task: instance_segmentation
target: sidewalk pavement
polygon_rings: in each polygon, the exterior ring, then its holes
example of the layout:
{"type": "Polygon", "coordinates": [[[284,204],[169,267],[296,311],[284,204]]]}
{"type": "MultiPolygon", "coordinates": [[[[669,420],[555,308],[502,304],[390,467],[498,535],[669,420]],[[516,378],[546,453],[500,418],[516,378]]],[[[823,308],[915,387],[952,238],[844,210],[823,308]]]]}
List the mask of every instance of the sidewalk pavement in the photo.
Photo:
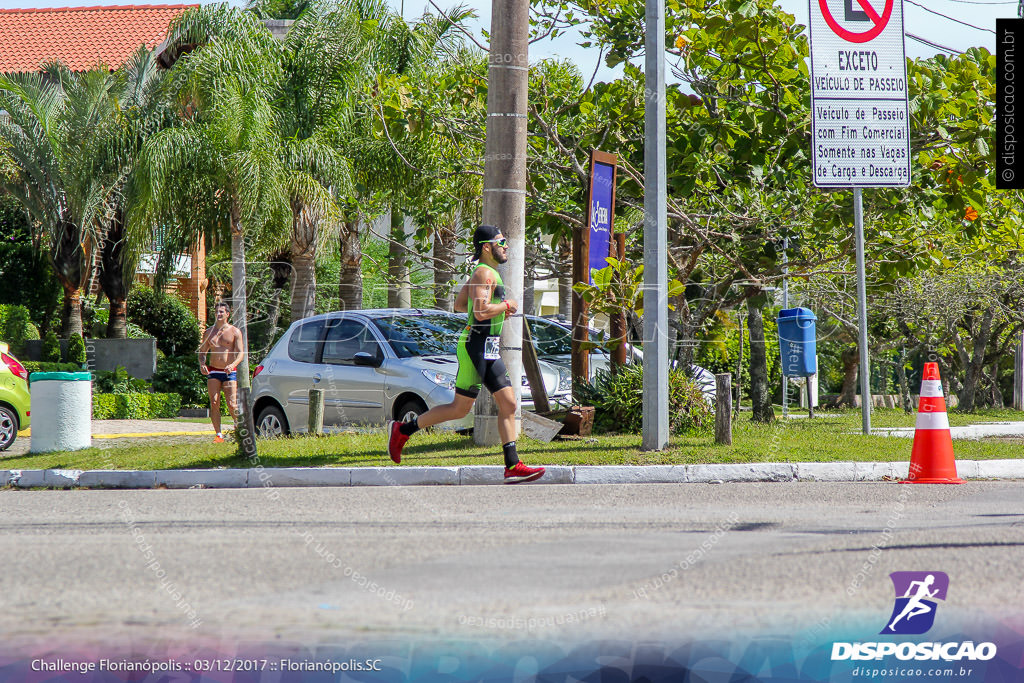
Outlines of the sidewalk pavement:
{"type": "MultiPolygon", "coordinates": [[[[0,470],[0,485],[24,488],[112,488],[135,489],[162,488],[260,488],[334,486],[490,485],[503,483],[503,468],[498,466],[424,467],[342,467],[274,468],[139,471],[135,470],[0,470]]],[[[764,463],[630,466],[548,466],[546,475],[534,484],[613,484],[664,483],[713,484],[729,482],[858,482],[901,481],[908,476],[909,462],[839,462],[835,463],[764,463]]],[[[1024,460],[998,460],[976,461],[962,460],[957,462],[958,476],[967,479],[1024,479],[1024,460]]]]}
{"type": "MultiPolygon", "coordinates": [[[[1024,422],[1003,422],[985,423],[972,425],[951,427],[950,431],[952,439],[969,440],[976,440],[988,437],[1012,437],[1019,436],[1024,437],[1024,422]]],[[[916,428],[910,427],[905,428],[888,428],[872,429],[872,433],[881,436],[912,438],[916,428]]]]}

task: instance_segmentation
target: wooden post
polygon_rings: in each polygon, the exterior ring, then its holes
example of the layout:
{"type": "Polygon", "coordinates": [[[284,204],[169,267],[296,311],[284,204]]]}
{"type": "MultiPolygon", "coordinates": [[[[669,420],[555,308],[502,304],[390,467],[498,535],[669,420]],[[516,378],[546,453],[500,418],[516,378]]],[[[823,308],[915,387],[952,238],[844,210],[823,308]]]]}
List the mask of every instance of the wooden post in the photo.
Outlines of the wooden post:
{"type": "Polygon", "coordinates": [[[324,400],[322,389],[309,389],[308,394],[308,433],[313,434],[320,434],[323,432],[324,400]]]}
{"type": "MultiPolygon", "coordinates": [[[[621,304],[610,319],[610,339],[617,339],[622,341],[610,354],[611,366],[613,372],[627,363],[627,351],[626,346],[627,338],[626,313],[624,308],[621,304]]],[[[625,233],[614,233],[615,247],[617,261],[624,261],[625,251],[625,233]]]]}
{"type": "Polygon", "coordinates": [[[1024,336],[1020,336],[1017,341],[1015,352],[1015,368],[1013,378],[1014,382],[1013,399],[1013,409],[1018,410],[1024,410],[1024,336]]]}
{"type": "Polygon", "coordinates": [[[523,366],[529,382],[534,403],[534,412],[541,414],[545,414],[551,411],[544,383],[530,329],[525,316],[523,316],[523,349],[522,354],[523,366]]]}
{"type": "Polygon", "coordinates": [[[716,383],[715,444],[732,445],[732,429],[731,418],[732,406],[731,373],[715,374],[716,383]]]}
{"type": "Polygon", "coordinates": [[[742,399],[742,372],[744,349],[744,325],[742,313],[739,316],[739,344],[738,351],[735,412],[732,419],[736,419],[740,411],[742,399]]]}

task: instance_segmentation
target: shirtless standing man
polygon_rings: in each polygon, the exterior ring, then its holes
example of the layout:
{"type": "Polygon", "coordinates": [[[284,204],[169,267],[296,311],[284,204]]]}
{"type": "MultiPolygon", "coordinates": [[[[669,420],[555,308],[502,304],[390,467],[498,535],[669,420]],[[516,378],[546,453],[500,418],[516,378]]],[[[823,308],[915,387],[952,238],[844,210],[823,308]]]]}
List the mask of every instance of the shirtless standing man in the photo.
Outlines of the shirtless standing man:
{"type": "Polygon", "coordinates": [[[388,454],[395,463],[400,463],[403,445],[416,431],[449,420],[460,419],[468,414],[473,407],[482,385],[490,391],[498,408],[498,428],[501,439],[505,465],[504,481],[511,484],[535,481],[545,474],[545,468],[528,466],[519,460],[516,445],[516,397],[499,352],[500,336],[505,316],[517,314],[518,302],[507,297],[497,266],[508,261],[508,244],[498,227],[481,224],[474,233],[475,260],[480,262],[470,279],[461,289],[454,306],[456,311],[468,313],[468,324],[460,336],[457,349],[458,367],[454,399],[451,403],[434,407],[410,422],[389,424],[388,454]]]}
{"type": "Polygon", "coordinates": [[[241,331],[228,322],[231,310],[226,302],[220,301],[215,306],[216,322],[205,331],[198,351],[200,372],[207,377],[211,419],[216,433],[214,443],[224,442],[221,426],[220,394],[223,389],[230,414],[236,416],[237,375],[236,369],[244,358],[244,352],[241,331]]]}

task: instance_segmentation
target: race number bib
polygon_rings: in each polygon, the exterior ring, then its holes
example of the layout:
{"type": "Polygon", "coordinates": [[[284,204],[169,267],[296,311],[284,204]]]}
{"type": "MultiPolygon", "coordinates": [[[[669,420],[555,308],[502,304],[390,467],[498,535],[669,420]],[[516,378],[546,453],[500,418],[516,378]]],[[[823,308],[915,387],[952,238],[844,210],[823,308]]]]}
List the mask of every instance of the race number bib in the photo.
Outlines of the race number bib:
{"type": "Polygon", "coordinates": [[[496,360],[500,358],[500,336],[488,336],[485,341],[484,350],[484,356],[485,360],[496,360]]]}

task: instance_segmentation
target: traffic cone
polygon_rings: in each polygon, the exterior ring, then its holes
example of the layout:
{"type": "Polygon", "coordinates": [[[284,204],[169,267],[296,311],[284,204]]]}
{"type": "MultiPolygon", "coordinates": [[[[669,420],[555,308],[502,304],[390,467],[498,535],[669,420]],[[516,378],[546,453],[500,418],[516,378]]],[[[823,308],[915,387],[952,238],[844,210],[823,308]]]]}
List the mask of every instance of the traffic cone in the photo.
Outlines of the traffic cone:
{"type": "Polygon", "coordinates": [[[901,483],[960,484],[965,481],[958,478],[945,402],[937,362],[927,362],[924,367],[918,412],[916,420],[914,440],[908,478],[901,483]]]}

